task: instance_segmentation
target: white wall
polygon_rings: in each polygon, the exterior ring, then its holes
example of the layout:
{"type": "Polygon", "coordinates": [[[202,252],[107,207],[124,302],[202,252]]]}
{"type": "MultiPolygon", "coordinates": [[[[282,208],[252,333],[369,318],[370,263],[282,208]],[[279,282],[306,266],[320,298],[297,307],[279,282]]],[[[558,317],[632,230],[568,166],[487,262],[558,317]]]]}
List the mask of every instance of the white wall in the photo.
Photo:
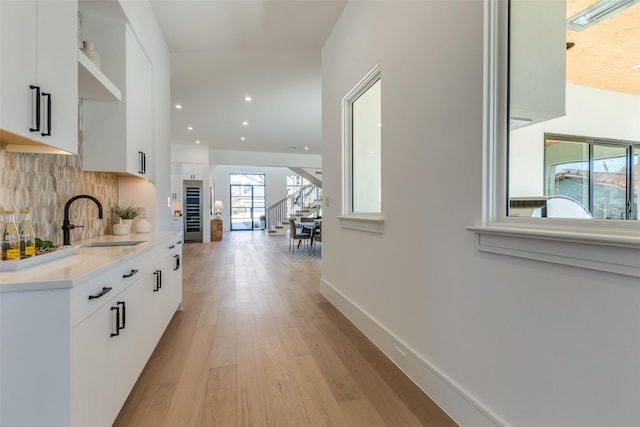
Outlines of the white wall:
{"type": "Polygon", "coordinates": [[[169,142],[170,120],[170,61],[168,49],[148,0],[121,0],[122,7],[134,31],[152,64],[153,72],[153,97],[151,101],[153,108],[154,150],[149,160],[152,164],[154,177],[153,183],[138,183],[129,179],[120,180],[120,203],[125,204],[129,200],[144,199],[144,203],[149,207],[149,218],[157,231],[170,230],[170,208],[168,201],[171,192],[170,171],[170,146],[169,142]]]}
{"type": "Polygon", "coordinates": [[[595,137],[631,141],[640,141],[640,96],[626,94],[572,84],[568,84],[566,94],[567,105],[566,116],[560,118],[514,130],[510,136],[510,196],[543,196],[544,168],[544,133],[552,133],[573,136],[595,137]]]}
{"type": "Polygon", "coordinates": [[[349,2],[323,48],[323,171],[324,197],[322,293],[334,303],[392,358],[395,344],[408,350],[406,372],[462,425],[567,426],[637,426],[640,418],[637,400],[640,395],[640,309],[640,287],[634,278],[479,252],[475,248],[476,236],[464,227],[482,222],[482,143],[483,3],[478,0],[454,1],[349,2]],[[382,159],[384,232],[380,235],[341,228],[336,216],[341,214],[341,128],[340,99],[379,61],[382,67],[382,159]]]}

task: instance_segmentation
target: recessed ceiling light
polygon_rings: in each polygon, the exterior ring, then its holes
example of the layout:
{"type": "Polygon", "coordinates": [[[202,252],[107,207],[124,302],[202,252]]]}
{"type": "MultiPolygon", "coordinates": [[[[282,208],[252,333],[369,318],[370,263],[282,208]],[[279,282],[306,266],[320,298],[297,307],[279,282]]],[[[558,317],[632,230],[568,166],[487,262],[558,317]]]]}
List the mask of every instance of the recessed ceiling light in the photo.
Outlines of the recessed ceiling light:
{"type": "Polygon", "coordinates": [[[200,141],[198,140],[195,141],[196,144],[200,144],[200,141]]]}
{"type": "Polygon", "coordinates": [[[244,141],[247,139],[244,137],[239,138],[243,141],[244,141]]]}
{"type": "Polygon", "coordinates": [[[245,99],[246,102],[251,102],[252,100],[253,99],[249,96],[246,96],[245,99]]]}
{"type": "Polygon", "coordinates": [[[309,150],[309,147],[304,147],[305,150],[309,150]]]}
{"type": "Polygon", "coordinates": [[[187,128],[190,132],[191,130],[192,132],[193,128],[192,126],[188,126],[187,128]]]}
{"type": "Polygon", "coordinates": [[[567,29],[578,32],[598,23],[639,2],[639,0],[601,0],[578,13],[567,20],[567,29]]]}
{"type": "Polygon", "coordinates": [[[248,123],[247,121],[243,121],[242,123],[245,127],[246,125],[247,127],[248,123]]]}
{"type": "Polygon", "coordinates": [[[182,105],[180,104],[176,104],[175,107],[177,109],[182,109],[182,105]]]}

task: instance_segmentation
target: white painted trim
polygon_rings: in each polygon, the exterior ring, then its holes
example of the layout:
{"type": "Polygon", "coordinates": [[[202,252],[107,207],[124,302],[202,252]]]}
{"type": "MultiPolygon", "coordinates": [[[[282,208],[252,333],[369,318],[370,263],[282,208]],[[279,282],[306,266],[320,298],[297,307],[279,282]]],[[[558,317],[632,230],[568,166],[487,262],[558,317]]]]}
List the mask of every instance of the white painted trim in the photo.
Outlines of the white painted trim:
{"type": "MultiPolygon", "coordinates": [[[[367,74],[342,100],[342,141],[343,159],[342,172],[343,194],[342,211],[344,216],[351,216],[354,214],[353,210],[353,171],[352,167],[353,163],[352,152],[352,106],[353,102],[365,92],[377,81],[381,78],[381,66],[378,62],[367,74]]],[[[346,227],[350,229],[355,227],[346,227]]]]}
{"type": "Polygon", "coordinates": [[[508,5],[506,0],[485,0],[484,71],[484,117],[485,125],[483,139],[483,207],[482,224],[469,226],[468,230],[478,234],[477,249],[482,251],[595,270],[640,277],[640,262],[636,262],[640,254],[640,228],[637,221],[609,221],[548,218],[515,218],[506,216],[507,190],[507,139],[508,125],[507,102],[507,69],[508,5]]]}
{"type": "Polygon", "coordinates": [[[341,227],[351,229],[382,234],[383,232],[384,219],[380,216],[370,216],[354,214],[349,214],[351,215],[338,216],[341,227]]]}
{"type": "Polygon", "coordinates": [[[465,425],[477,427],[492,427],[508,425],[484,405],[433,364],[421,356],[398,338],[393,335],[388,329],[355,303],[324,279],[321,279],[320,293],[355,325],[362,332],[391,360],[398,364],[392,359],[396,346],[400,346],[407,355],[407,362],[405,368],[398,366],[406,375],[453,419],[460,425],[465,425]]]}

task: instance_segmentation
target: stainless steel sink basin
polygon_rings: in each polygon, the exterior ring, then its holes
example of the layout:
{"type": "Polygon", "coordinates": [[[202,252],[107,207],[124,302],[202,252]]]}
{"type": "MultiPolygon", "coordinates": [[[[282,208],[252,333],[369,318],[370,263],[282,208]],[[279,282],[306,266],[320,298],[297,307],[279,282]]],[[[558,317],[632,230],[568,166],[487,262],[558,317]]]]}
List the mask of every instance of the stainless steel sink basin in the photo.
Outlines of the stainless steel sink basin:
{"type": "Polygon", "coordinates": [[[82,245],[84,247],[107,247],[130,246],[134,246],[144,242],[143,240],[137,240],[133,241],[109,241],[93,242],[82,245]]]}

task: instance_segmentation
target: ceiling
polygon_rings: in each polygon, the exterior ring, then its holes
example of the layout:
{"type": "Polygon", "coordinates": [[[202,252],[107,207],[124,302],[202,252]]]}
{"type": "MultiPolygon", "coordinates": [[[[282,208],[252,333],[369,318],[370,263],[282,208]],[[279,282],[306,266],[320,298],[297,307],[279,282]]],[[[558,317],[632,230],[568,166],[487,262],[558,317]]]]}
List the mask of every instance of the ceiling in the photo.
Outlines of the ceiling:
{"type": "MultiPolygon", "coordinates": [[[[567,51],[567,80],[574,83],[616,91],[640,95],[640,70],[632,68],[640,63],[640,2],[599,23],[580,32],[567,31],[567,42],[574,42],[575,46],[567,51]]],[[[567,0],[567,18],[572,16],[594,4],[597,0],[567,0]]]]}
{"type": "MultiPolygon", "coordinates": [[[[345,0],[150,0],[171,53],[171,103],[183,105],[180,111],[173,106],[171,122],[171,141],[192,145],[196,142],[220,149],[321,154],[321,75],[320,50],[345,4],[345,0]],[[252,102],[245,102],[245,96],[252,96],[252,102]]],[[[636,4],[611,18],[581,32],[567,31],[567,41],[576,43],[567,53],[567,80],[574,83],[640,95],[640,70],[631,68],[640,63],[640,4],[636,4]]],[[[567,0],[567,18],[591,5],[596,0],[567,0]]]]}
{"type": "Polygon", "coordinates": [[[275,152],[321,154],[321,71],[320,50],[344,6],[345,0],[290,0],[286,1],[264,0],[150,0],[171,54],[171,98],[172,102],[171,139],[174,143],[195,144],[197,140],[202,144],[221,149],[275,152]],[[251,102],[244,101],[246,96],[251,96],[251,102]],[[182,105],[182,109],[175,109],[176,104],[182,105]]]}

